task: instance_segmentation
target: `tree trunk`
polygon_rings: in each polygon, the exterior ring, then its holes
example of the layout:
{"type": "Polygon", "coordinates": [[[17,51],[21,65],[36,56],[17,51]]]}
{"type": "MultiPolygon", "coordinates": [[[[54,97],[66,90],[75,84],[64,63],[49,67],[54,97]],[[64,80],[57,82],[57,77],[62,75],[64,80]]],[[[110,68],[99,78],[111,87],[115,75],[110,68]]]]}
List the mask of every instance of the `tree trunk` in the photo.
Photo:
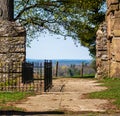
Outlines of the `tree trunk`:
{"type": "Polygon", "coordinates": [[[14,0],[0,0],[0,19],[5,20],[9,20],[10,21],[14,19],[14,0]]]}

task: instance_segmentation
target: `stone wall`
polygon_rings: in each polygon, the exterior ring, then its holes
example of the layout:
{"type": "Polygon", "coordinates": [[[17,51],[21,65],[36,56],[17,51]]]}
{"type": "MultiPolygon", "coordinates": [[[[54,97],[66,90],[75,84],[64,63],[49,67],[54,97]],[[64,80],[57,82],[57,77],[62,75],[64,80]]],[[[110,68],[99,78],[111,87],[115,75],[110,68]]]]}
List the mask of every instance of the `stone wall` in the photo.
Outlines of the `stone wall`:
{"type": "Polygon", "coordinates": [[[4,62],[20,62],[25,60],[25,38],[23,37],[0,37],[0,43],[2,43],[0,47],[0,63],[2,60],[2,62],[6,61],[4,62]]]}
{"type": "Polygon", "coordinates": [[[2,21],[1,19],[0,24],[0,44],[1,42],[0,49],[0,62],[20,62],[25,60],[26,49],[25,45],[26,41],[25,29],[19,24],[15,22],[6,21],[2,21]]]}
{"type": "Polygon", "coordinates": [[[105,22],[100,25],[98,30],[96,34],[97,34],[96,43],[96,59],[97,73],[97,78],[101,78],[102,77],[103,78],[107,76],[108,74],[107,70],[108,72],[108,58],[107,51],[108,53],[107,46],[107,27],[105,22]]]}
{"type": "Polygon", "coordinates": [[[11,74],[14,72],[21,72],[22,74],[20,67],[21,67],[20,64],[22,64],[23,61],[25,61],[26,55],[26,32],[24,28],[18,23],[6,20],[0,20],[0,45],[1,43],[0,48],[0,79],[4,77],[4,78],[6,77],[7,78],[12,77],[16,77],[17,74],[11,74]]]}
{"type": "MultiPolygon", "coordinates": [[[[106,22],[107,31],[106,35],[107,41],[106,46],[107,44],[107,49],[103,54],[103,50],[99,50],[97,40],[98,42],[99,30],[101,30],[101,33],[103,33],[103,29],[100,29],[98,30],[97,34],[96,45],[97,51],[96,55],[97,67],[97,72],[98,78],[102,78],[107,76],[108,77],[120,77],[120,1],[118,0],[107,0],[107,6],[106,19],[105,23],[106,22]],[[102,57],[103,56],[106,57],[105,62],[103,62],[102,57]],[[97,56],[99,55],[97,54],[102,54],[102,56],[97,56]],[[105,71],[102,70],[105,69],[105,71]],[[100,72],[102,73],[99,73],[100,72]]],[[[105,46],[102,42],[101,44],[103,48],[105,46]]],[[[101,38],[102,40],[102,37],[101,38]]]]}

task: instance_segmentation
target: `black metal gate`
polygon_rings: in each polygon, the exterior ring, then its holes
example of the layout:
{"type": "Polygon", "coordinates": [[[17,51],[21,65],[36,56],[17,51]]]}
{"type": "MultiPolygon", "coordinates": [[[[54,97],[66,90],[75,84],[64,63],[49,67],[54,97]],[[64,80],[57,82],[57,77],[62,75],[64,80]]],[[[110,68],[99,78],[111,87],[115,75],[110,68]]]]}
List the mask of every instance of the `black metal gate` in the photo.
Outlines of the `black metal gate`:
{"type": "Polygon", "coordinates": [[[47,61],[47,59],[44,63],[44,89],[45,93],[48,89],[49,92],[49,90],[52,86],[52,61],[47,61]]]}
{"type": "Polygon", "coordinates": [[[34,64],[32,63],[28,63],[24,62],[23,64],[22,62],[22,83],[26,84],[24,83],[30,83],[34,81],[33,76],[33,72],[34,64]]]}
{"type": "Polygon", "coordinates": [[[43,92],[49,91],[49,90],[52,86],[52,61],[45,60],[43,65],[43,63],[35,62],[37,63],[23,63],[22,72],[22,82],[25,83],[29,83],[33,82],[34,84],[34,89],[37,91],[45,91],[43,92]]]}
{"type": "Polygon", "coordinates": [[[15,62],[4,64],[0,64],[0,91],[28,91],[45,92],[49,90],[52,85],[52,62],[50,61],[44,61],[44,63],[42,62],[37,62],[31,63],[25,62],[21,64],[22,63],[13,63],[15,62]]]}
{"type": "Polygon", "coordinates": [[[33,62],[35,63],[25,62],[23,63],[22,64],[22,82],[24,85],[25,87],[26,85],[26,90],[29,91],[29,90],[39,92],[43,92],[44,88],[43,85],[44,87],[43,83],[44,79],[43,74],[44,67],[43,69],[42,63],[36,62],[38,63],[33,62]]]}

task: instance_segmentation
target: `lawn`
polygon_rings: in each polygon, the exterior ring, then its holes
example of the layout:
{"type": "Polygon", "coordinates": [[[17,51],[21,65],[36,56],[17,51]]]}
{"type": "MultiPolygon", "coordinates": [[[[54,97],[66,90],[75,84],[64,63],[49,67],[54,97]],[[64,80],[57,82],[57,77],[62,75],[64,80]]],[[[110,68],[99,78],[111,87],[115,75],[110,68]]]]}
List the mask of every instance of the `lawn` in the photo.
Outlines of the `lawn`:
{"type": "Polygon", "coordinates": [[[94,98],[105,99],[109,99],[110,101],[114,101],[112,103],[118,107],[116,108],[120,110],[120,79],[116,78],[107,78],[100,81],[100,82],[104,83],[100,86],[105,86],[109,89],[99,92],[94,92],[89,94],[89,98],[94,98]]]}
{"type": "Polygon", "coordinates": [[[15,107],[14,108],[14,103],[21,100],[26,98],[31,95],[33,95],[33,93],[25,92],[0,92],[0,110],[21,110],[23,109],[19,109],[15,107]]]}

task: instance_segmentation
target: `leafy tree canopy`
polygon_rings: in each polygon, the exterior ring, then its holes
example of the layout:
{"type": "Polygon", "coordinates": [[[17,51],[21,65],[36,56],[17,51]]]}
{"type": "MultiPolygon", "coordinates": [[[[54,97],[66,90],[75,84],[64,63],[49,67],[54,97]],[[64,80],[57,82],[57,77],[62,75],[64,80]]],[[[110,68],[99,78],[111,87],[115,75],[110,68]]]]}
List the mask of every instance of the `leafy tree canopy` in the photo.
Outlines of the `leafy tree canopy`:
{"type": "MultiPolygon", "coordinates": [[[[58,34],[63,36],[66,37],[72,37],[73,40],[80,42],[80,44],[84,46],[89,48],[90,53],[94,56],[95,54],[95,34],[99,24],[104,20],[104,18],[105,10],[102,9],[104,4],[105,4],[105,0],[15,0],[15,22],[16,20],[18,21],[25,26],[29,36],[34,36],[36,32],[40,32],[41,33],[45,31],[48,31],[54,34],[58,34]]],[[[28,39],[28,43],[32,40],[28,39]]]]}

